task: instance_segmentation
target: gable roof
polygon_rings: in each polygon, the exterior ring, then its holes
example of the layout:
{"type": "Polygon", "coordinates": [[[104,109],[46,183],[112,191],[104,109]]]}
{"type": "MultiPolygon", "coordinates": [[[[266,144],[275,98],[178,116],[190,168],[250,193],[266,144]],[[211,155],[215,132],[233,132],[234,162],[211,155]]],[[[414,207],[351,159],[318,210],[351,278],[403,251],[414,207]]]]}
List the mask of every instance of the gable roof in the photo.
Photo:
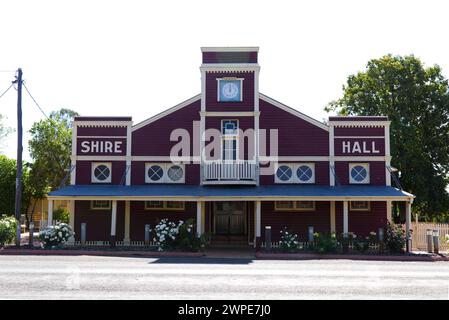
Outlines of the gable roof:
{"type": "Polygon", "coordinates": [[[193,97],[182,102],[156,115],[138,123],[132,127],[132,131],[138,130],[139,129],[147,125],[164,117],[185,107],[201,99],[201,94],[198,94],[193,97]]]}
{"type": "Polygon", "coordinates": [[[325,124],[307,115],[280,102],[261,93],[259,93],[259,97],[263,100],[295,116],[300,118],[305,121],[310,123],[324,130],[329,131],[329,127],[325,124]]]}
{"type": "MultiPolygon", "coordinates": [[[[324,130],[329,131],[329,127],[325,124],[313,118],[274,99],[264,94],[259,93],[259,98],[303,120],[324,130]]],[[[138,123],[132,127],[132,132],[139,129],[170,114],[179,110],[201,99],[201,94],[198,94],[193,97],[184,101],[179,104],[172,107],[156,115],[138,123]]]]}

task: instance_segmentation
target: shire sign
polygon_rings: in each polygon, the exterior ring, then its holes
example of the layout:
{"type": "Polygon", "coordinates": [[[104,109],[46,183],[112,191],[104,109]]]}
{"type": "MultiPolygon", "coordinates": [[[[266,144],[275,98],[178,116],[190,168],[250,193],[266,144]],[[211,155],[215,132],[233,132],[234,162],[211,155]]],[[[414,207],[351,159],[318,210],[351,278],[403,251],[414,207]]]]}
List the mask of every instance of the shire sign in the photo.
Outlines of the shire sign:
{"type": "Polygon", "coordinates": [[[116,154],[120,154],[124,153],[124,140],[107,140],[101,139],[103,140],[85,140],[81,142],[79,150],[81,154],[109,154],[107,155],[116,154]]]}

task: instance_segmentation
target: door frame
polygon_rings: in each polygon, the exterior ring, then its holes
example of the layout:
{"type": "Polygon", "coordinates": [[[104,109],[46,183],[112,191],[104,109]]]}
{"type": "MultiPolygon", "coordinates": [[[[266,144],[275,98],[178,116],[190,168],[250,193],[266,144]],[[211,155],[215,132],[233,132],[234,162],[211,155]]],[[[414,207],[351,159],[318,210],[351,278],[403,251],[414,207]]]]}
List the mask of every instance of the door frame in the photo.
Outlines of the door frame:
{"type": "MultiPolygon", "coordinates": [[[[243,233],[238,235],[245,236],[249,234],[248,229],[248,224],[247,220],[248,218],[247,201],[213,201],[212,204],[211,208],[213,219],[213,235],[217,235],[216,230],[216,203],[219,202],[240,202],[242,203],[243,217],[242,222],[243,220],[243,233]]],[[[233,234],[229,233],[223,235],[231,236],[233,234]]],[[[232,213],[228,214],[231,215],[232,213]]]]}

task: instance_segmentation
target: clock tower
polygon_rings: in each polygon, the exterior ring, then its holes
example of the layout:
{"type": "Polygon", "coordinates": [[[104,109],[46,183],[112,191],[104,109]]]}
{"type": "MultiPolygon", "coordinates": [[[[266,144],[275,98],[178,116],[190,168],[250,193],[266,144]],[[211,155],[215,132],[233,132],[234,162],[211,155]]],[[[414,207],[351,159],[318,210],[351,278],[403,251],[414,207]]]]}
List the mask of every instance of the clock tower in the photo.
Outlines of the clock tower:
{"type": "Polygon", "coordinates": [[[214,159],[253,161],[258,168],[259,120],[259,93],[258,88],[260,67],[258,63],[258,47],[202,47],[201,84],[201,107],[200,136],[201,164],[205,159],[204,153],[205,143],[204,131],[211,128],[219,130],[224,135],[231,130],[224,128],[231,125],[237,128],[234,132],[245,132],[254,135],[254,143],[243,146],[239,137],[235,137],[236,142],[229,142],[229,136],[222,142],[223,148],[214,159]]]}

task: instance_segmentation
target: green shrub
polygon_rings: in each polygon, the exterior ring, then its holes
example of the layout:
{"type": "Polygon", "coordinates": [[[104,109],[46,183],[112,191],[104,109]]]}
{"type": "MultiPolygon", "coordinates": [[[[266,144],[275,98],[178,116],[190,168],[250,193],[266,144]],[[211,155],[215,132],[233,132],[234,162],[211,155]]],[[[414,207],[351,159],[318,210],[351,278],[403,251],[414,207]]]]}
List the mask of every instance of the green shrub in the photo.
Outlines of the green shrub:
{"type": "Polygon", "coordinates": [[[63,208],[59,208],[59,209],[53,211],[53,220],[68,224],[69,222],[70,217],[70,213],[67,209],[63,208]]]}
{"type": "Polygon", "coordinates": [[[314,242],[312,247],[314,251],[318,252],[319,253],[325,253],[334,252],[338,249],[338,244],[337,239],[335,233],[314,233],[314,242]]]}
{"type": "Polygon", "coordinates": [[[386,229],[385,234],[385,245],[387,250],[392,253],[403,253],[406,242],[406,235],[405,231],[401,226],[392,224],[388,222],[385,229],[386,229]]]}
{"type": "Polygon", "coordinates": [[[179,232],[177,236],[174,244],[176,249],[179,249],[183,251],[200,251],[204,246],[204,237],[198,238],[195,231],[194,224],[194,219],[188,219],[187,221],[179,226],[179,232]]]}
{"type": "Polygon", "coordinates": [[[10,243],[15,239],[17,230],[18,222],[14,217],[10,216],[3,216],[0,220],[0,246],[3,246],[10,243]]]}
{"type": "Polygon", "coordinates": [[[280,231],[281,235],[280,248],[282,251],[287,252],[295,251],[298,249],[299,243],[298,239],[298,235],[288,230],[286,226],[284,229],[280,231]]]}

